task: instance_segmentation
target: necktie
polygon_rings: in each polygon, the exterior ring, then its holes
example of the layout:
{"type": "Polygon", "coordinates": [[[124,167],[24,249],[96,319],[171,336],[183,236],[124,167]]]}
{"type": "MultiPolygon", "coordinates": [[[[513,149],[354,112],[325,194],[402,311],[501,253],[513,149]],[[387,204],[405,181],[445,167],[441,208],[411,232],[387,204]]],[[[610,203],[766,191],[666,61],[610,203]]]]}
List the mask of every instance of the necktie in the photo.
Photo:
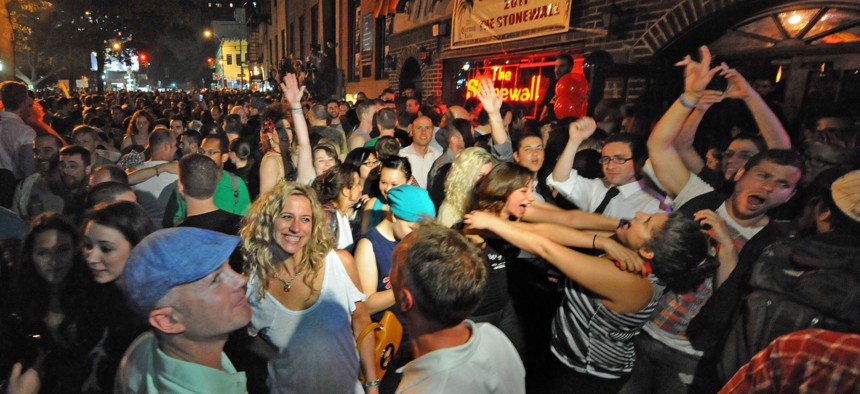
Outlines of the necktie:
{"type": "Polygon", "coordinates": [[[609,188],[606,194],[601,202],[594,212],[594,213],[601,214],[604,212],[608,204],[613,198],[619,194],[619,190],[614,186],[609,188]]]}

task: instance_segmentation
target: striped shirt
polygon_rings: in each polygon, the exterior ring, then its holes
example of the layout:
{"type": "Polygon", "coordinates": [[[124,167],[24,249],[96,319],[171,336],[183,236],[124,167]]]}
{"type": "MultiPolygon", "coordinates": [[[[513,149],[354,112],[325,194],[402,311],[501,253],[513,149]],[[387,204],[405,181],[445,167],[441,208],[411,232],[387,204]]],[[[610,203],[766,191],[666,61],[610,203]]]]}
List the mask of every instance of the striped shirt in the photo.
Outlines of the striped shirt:
{"type": "Polygon", "coordinates": [[[648,278],[653,287],[653,293],[650,301],[646,307],[636,313],[619,313],[606,308],[600,298],[570,279],[566,279],[564,291],[565,297],[554,318],[552,329],[552,351],[561,362],[578,372],[606,379],[618,379],[631,372],[635,359],[635,353],[633,340],[650,317],[664,289],[663,285],[658,283],[657,277],[652,274],[648,278]]]}

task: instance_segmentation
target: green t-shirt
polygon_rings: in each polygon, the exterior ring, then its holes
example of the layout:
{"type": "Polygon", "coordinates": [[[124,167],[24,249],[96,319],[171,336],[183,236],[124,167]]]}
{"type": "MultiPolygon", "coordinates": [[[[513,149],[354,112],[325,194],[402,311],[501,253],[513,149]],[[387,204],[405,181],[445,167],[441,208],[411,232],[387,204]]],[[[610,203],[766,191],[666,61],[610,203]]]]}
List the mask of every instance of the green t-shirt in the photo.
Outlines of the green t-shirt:
{"type": "MultiPolygon", "coordinates": [[[[222,175],[217,185],[213,197],[215,206],[222,210],[239,215],[244,216],[251,203],[247,187],[243,180],[239,177],[227,171],[222,171],[222,175]],[[235,180],[236,188],[234,189],[231,177],[235,180]]],[[[169,204],[165,213],[165,221],[169,218],[173,218],[173,222],[169,223],[171,227],[186,217],[186,204],[183,198],[179,195],[178,188],[175,188],[173,200],[174,204],[169,204]],[[168,214],[172,211],[171,205],[175,205],[175,212],[171,215],[168,214]]]]}

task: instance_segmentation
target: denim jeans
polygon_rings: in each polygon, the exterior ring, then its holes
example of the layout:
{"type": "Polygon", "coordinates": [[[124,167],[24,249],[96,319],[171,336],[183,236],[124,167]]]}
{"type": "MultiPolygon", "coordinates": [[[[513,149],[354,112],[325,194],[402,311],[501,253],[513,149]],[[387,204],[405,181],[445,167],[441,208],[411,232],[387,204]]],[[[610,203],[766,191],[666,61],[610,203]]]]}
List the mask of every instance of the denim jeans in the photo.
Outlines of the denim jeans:
{"type": "Polygon", "coordinates": [[[643,331],[635,338],[636,354],[636,361],[630,378],[621,390],[621,394],[648,394],[652,393],[667,394],[705,393],[714,391],[710,385],[705,385],[697,379],[703,376],[696,371],[704,364],[701,359],[692,355],[676,350],[654,339],[643,331]]]}

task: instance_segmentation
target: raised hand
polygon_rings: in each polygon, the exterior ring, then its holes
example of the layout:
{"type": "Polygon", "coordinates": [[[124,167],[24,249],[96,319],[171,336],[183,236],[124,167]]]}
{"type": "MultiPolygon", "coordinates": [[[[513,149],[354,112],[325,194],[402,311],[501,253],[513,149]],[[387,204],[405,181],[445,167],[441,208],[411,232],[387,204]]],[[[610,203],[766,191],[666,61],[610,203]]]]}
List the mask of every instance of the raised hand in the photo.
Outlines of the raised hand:
{"type": "Polygon", "coordinates": [[[726,97],[738,99],[745,99],[755,92],[746,79],[735,69],[729,68],[725,68],[720,74],[728,80],[728,86],[725,93],[726,97]]]}
{"type": "Polygon", "coordinates": [[[495,89],[493,82],[490,78],[481,78],[478,87],[477,96],[486,111],[490,114],[499,114],[503,100],[499,94],[495,89]]]}
{"type": "Polygon", "coordinates": [[[8,385],[6,393],[11,394],[35,394],[39,392],[41,384],[39,376],[35,369],[30,368],[23,372],[22,363],[15,363],[8,380],[8,385]]]}
{"type": "Polygon", "coordinates": [[[685,66],[685,92],[696,97],[701,97],[706,87],[714,75],[725,68],[725,63],[711,69],[709,68],[712,58],[709,49],[705,46],[700,47],[701,58],[701,62],[692,61],[692,57],[688,55],[674,65],[679,66],[685,66]]]}
{"type": "Polygon", "coordinates": [[[295,74],[289,73],[284,76],[282,81],[280,84],[280,88],[283,94],[283,97],[293,105],[296,106],[301,104],[301,99],[305,91],[305,86],[299,86],[299,84],[295,74]]]}
{"type": "Polygon", "coordinates": [[[569,128],[569,136],[571,140],[580,143],[590,137],[596,130],[597,126],[595,120],[590,117],[583,117],[574,122],[570,123],[569,128]]]}

